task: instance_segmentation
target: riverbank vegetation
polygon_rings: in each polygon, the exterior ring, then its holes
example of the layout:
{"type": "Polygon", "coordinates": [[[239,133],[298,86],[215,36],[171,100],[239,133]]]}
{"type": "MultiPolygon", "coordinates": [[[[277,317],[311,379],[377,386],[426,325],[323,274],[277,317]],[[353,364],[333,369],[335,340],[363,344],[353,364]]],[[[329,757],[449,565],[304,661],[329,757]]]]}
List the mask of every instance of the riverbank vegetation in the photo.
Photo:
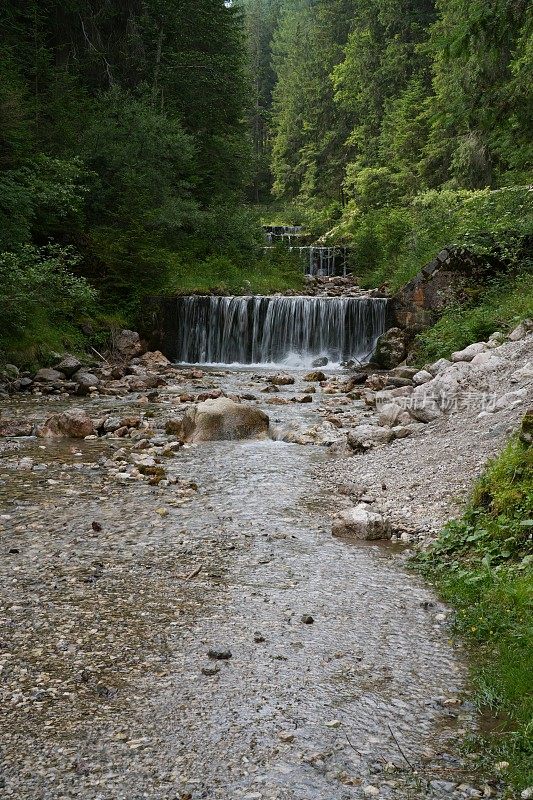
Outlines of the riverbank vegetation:
{"type": "Polygon", "coordinates": [[[456,630],[467,642],[471,655],[471,675],[475,690],[475,700],[486,724],[479,736],[468,742],[473,751],[479,753],[482,767],[490,777],[504,780],[520,790],[533,785],[533,696],[531,692],[531,675],[533,671],[533,630],[531,624],[533,605],[533,453],[532,445],[533,417],[530,412],[524,419],[520,435],[515,436],[499,458],[490,463],[474,489],[469,506],[461,519],[449,523],[434,546],[417,559],[418,567],[436,586],[441,596],[456,609],[456,630]]]}

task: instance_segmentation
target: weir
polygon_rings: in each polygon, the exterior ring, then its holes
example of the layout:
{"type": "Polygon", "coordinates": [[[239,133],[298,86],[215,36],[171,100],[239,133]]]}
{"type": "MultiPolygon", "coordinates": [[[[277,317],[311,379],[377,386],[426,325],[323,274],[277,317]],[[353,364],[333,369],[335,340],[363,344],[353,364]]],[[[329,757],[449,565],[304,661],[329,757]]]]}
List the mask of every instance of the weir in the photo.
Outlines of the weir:
{"type": "Polygon", "coordinates": [[[387,300],[380,298],[339,298],[255,296],[239,297],[190,296],[177,298],[167,310],[165,352],[178,363],[211,364],[236,364],[289,365],[295,368],[309,366],[316,357],[325,357],[332,365],[352,359],[364,362],[370,358],[378,338],[385,330],[387,300]]]}

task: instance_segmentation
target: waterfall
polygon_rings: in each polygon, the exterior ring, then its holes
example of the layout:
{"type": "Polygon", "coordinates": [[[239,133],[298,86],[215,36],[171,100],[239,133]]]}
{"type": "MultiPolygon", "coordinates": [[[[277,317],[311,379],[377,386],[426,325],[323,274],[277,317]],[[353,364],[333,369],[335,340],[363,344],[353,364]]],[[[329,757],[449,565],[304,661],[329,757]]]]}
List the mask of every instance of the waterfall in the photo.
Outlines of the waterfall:
{"type": "Polygon", "coordinates": [[[316,357],[326,357],[333,365],[351,359],[368,360],[373,351],[377,338],[385,331],[386,299],[368,298],[269,297],[265,296],[231,297],[192,296],[177,298],[168,311],[167,320],[166,353],[178,363],[215,364],[271,364],[307,367],[316,357]]]}

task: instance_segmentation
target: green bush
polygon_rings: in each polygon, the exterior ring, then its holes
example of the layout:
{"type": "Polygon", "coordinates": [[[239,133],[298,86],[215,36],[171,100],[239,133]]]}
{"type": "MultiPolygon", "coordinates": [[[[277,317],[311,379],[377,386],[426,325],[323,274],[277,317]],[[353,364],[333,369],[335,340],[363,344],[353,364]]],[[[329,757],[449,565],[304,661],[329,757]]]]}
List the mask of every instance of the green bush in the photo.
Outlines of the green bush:
{"type": "Polygon", "coordinates": [[[0,253],[0,316],[2,323],[0,334],[0,359],[12,359],[23,365],[34,364],[50,350],[61,349],[68,343],[80,344],[83,338],[76,327],[76,322],[94,307],[96,293],[84,278],[76,276],[73,271],[79,262],[79,258],[72,249],[53,246],[38,248],[28,245],[13,253],[0,253]]]}
{"type": "Polygon", "coordinates": [[[531,251],[527,244],[533,235],[533,193],[526,187],[511,187],[494,191],[434,190],[418,194],[408,206],[375,208],[364,212],[354,202],[348,205],[340,222],[334,230],[334,235],[352,244],[354,267],[366,287],[388,283],[393,292],[414,277],[445,246],[463,246],[501,269],[508,269],[531,264],[531,251]]]}

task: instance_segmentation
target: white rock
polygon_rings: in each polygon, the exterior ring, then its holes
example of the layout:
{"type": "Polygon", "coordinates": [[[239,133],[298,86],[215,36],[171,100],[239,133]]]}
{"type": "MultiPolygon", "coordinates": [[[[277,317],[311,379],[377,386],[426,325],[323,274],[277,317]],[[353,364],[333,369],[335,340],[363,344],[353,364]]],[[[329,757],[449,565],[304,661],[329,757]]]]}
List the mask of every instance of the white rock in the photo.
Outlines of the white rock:
{"type": "Polygon", "coordinates": [[[409,408],[409,412],[412,418],[424,423],[428,423],[440,417],[441,415],[441,410],[435,399],[429,395],[418,395],[413,401],[409,408]]]}
{"type": "Polygon", "coordinates": [[[383,515],[370,509],[368,505],[362,503],[354,508],[343,511],[334,518],[332,525],[332,532],[333,536],[353,538],[364,540],[387,539],[391,538],[391,529],[389,521],[384,518],[383,515]]]}
{"type": "Polygon", "coordinates": [[[511,341],[518,341],[524,339],[533,328],[533,320],[529,319],[526,319],[511,332],[507,338],[511,341]]]}
{"type": "Polygon", "coordinates": [[[494,353],[494,351],[483,352],[478,354],[472,359],[471,364],[479,368],[484,372],[491,372],[501,368],[505,365],[505,361],[494,353]]]}
{"type": "Polygon", "coordinates": [[[499,398],[494,405],[494,410],[497,411],[513,408],[523,402],[528,397],[528,393],[527,389],[520,389],[507,393],[499,398]]]}
{"type": "Polygon", "coordinates": [[[356,427],[348,433],[348,443],[353,450],[367,449],[377,444],[388,444],[394,437],[390,428],[373,425],[361,425],[356,427]]]}
{"type": "Polygon", "coordinates": [[[433,376],[428,370],[422,369],[413,376],[413,382],[416,386],[424,384],[431,380],[432,380],[433,376]]]}
{"type": "Polygon", "coordinates": [[[533,378],[533,362],[528,361],[524,366],[514,372],[511,377],[511,382],[520,382],[529,380],[533,378]]]}
{"type": "Polygon", "coordinates": [[[379,408],[379,425],[385,427],[390,427],[394,426],[403,410],[401,406],[395,403],[389,403],[379,408]]]}
{"type": "Polygon", "coordinates": [[[368,785],[363,788],[363,794],[368,797],[375,797],[379,796],[380,792],[378,788],[374,786],[368,785]]]}
{"type": "Polygon", "coordinates": [[[469,362],[477,355],[486,351],[488,345],[484,342],[478,342],[467,347],[460,351],[452,352],[451,361],[454,362],[469,362]]]}
{"type": "Polygon", "coordinates": [[[451,366],[451,361],[445,358],[441,358],[432,364],[426,367],[425,369],[430,372],[434,376],[440,373],[444,370],[451,366]]]}

